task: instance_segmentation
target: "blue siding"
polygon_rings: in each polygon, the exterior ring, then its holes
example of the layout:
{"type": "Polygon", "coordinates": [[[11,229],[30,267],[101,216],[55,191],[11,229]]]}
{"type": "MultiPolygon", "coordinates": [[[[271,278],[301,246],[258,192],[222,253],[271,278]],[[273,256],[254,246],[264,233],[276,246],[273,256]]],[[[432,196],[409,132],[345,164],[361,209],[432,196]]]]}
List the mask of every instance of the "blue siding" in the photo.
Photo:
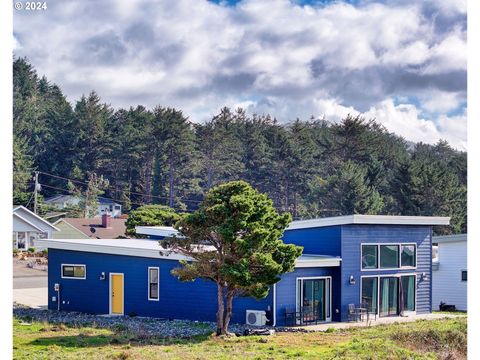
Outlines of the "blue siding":
{"type": "Polygon", "coordinates": [[[294,272],[288,273],[283,275],[281,280],[276,284],[276,325],[281,326],[285,325],[285,309],[292,309],[292,310],[296,308],[296,281],[298,277],[331,276],[332,278],[332,321],[340,321],[339,315],[336,310],[340,308],[340,267],[326,267],[324,268],[296,268],[294,272]]]}
{"type": "MultiPolygon", "coordinates": [[[[140,316],[147,316],[164,318],[187,319],[206,321],[215,321],[217,308],[216,293],[216,285],[210,281],[198,280],[191,282],[181,282],[171,275],[170,271],[179,265],[177,261],[73,251],[49,249],[49,267],[48,272],[49,290],[49,309],[57,309],[57,303],[52,301],[52,296],[56,296],[54,289],[54,283],[61,283],[61,310],[87,312],[85,313],[109,314],[109,272],[124,273],[124,311],[126,315],[134,313],[140,316]],[[148,301],[148,266],[155,266],[160,268],[159,301],[148,301]],[[61,263],[80,264],[86,264],[86,279],[61,279],[61,263]],[[106,272],[106,280],[99,280],[100,272],[106,272]]],[[[234,313],[231,322],[245,323],[245,310],[265,310],[272,305],[272,291],[266,298],[258,301],[252,298],[238,298],[234,300],[234,313]]]]}
{"type": "Polygon", "coordinates": [[[360,277],[363,275],[385,275],[390,274],[413,273],[417,274],[416,309],[418,313],[427,313],[431,312],[431,226],[372,225],[344,225],[342,228],[342,256],[341,284],[342,322],[347,320],[348,303],[359,304],[360,300],[360,277]],[[387,271],[383,270],[367,271],[361,271],[361,243],[417,243],[417,269],[412,269],[387,271]],[[350,285],[349,279],[352,274],[356,281],[356,285],[350,285]],[[424,271],[427,275],[426,279],[421,282],[420,275],[424,271]]]}
{"type": "Polygon", "coordinates": [[[341,252],[341,226],[332,226],[329,227],[301,229],[289,230],[284,232],[283,241],[286,243],[292,243],[304,247],[303,254],[315,254],[336,256],[340,256],[341,252]]]}

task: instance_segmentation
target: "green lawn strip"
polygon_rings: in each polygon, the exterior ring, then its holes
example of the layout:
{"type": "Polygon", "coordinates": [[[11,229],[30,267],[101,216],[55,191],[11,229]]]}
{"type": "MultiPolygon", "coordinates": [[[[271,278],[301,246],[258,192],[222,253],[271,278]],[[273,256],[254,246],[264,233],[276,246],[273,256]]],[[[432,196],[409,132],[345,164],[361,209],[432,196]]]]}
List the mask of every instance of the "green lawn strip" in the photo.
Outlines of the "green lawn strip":
{"type": "Polygon", "coordinates": [[[466,317],[458,318],[395,324],[333,331],[328,333],[278,333],[274,336],[264,337],[259,336],[237,337],[219,339],[209,335],[198,336],[191,339],[168,339],[92,327],[83,327],[79,328],[34,322],[28,325],[22,325],[18,319],[14,319],[14,359],[141,359],[145,358],[160,359],[243,359],[247,358],[258,359],[425,359],[445,358],[449,353],[458,358],[466,358],[466,317]]]}

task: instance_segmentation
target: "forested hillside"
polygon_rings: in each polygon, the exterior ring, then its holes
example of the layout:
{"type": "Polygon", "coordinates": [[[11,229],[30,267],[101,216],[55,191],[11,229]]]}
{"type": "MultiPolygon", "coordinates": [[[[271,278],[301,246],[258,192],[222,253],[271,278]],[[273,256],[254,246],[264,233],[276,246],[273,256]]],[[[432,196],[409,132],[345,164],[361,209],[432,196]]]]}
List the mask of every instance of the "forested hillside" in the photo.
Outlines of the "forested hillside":
{"type": "Polygon", "coordinates": [[[33,190],[32,171],[40,171],[41,194],[44,198],[54,194],[78,193],[90,188],[123,204],[125,212],[143,204],[164,204],[177,210],[188,211],[195,209],[209,188],[225,181],[243,179],[271,197],[279,211],[290,211],[295,219],[358,213],[367,214],[435,215],[452,216],[452,227],[437,230],[442,233],[466,231],[467,154],[453,149],[444,141],[435,145],[409,144],[373,120],[349,116],[339,123],[310,119],[275,119],[267,115],[248,115],[241,109],[223,109],[207,123],[192,123],[180,109],[169,108],[165,103],[150,110],[140,105],[126,109],[114,109],[93,92],[70,104],[60,87],[39,76],[26,59],[14,59],[14,148],[14,202],[31,206],[31,195],[33,190]]]}

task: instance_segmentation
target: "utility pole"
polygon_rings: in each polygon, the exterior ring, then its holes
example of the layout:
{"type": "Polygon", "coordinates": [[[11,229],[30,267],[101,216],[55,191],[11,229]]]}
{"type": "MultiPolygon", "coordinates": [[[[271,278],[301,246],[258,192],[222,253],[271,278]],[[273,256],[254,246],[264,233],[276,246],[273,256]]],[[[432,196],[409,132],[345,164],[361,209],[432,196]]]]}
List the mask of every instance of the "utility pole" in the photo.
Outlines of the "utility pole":
{"type": "Polygon", "coordinates": [[[37,201],[39,186],[38,180],[39,172],[37,171],[34,172],[35,175],[34,180],[35,178],[34,195],[34,213],[37,214],[37,201]]]}

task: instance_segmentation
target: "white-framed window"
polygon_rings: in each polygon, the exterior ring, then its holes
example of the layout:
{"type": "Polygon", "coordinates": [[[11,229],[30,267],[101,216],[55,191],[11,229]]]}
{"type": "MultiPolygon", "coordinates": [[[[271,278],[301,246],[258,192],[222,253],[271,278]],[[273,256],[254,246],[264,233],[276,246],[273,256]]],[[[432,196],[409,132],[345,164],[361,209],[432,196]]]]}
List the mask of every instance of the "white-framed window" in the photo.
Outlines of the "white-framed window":
{"type": "Polygon", "coordinates": [[[369,312],[378,314],[380,316],[385,316],[398,315],[402,312],[412,312],[416,311],[416,293],[417,275],[412,273],[404,274],[374,275],[361,276],[360,297],[360,303],[368,306],[369,312]]]}
{"type": "Polygon", "coordinates": [[[17,249],[22,250],[27,250],[27,239],[26,232],[17,232],[17,238],[16,242],[17,246],[17,249]]]}
{"type": "Polygon", "coordinates": [[[407,267],[411,268],[415,268],[416,266],[416,245],[414,244],[402,244],[401,246],[400,263],[402,268],[407,267]]]}
{"type": "Polygon", "coordinates": [[[365,244],[361,244],[361,267],[362,271],[375,270],[384,270],[411,269],[415,269],[417,260],[416,244],[412,243],[367,243],[365,244]]]}
{"type": "Polygon", "coordinates": [[[72,279],[86,279],[86,265],[82,264],[61,264],[61,278],[72,279]]]}
{"type": "Polygon", "coordinates": [[[148,300],[154,301],[158,301],[159,299],[159,267],[148,267],[148,300]]]}

